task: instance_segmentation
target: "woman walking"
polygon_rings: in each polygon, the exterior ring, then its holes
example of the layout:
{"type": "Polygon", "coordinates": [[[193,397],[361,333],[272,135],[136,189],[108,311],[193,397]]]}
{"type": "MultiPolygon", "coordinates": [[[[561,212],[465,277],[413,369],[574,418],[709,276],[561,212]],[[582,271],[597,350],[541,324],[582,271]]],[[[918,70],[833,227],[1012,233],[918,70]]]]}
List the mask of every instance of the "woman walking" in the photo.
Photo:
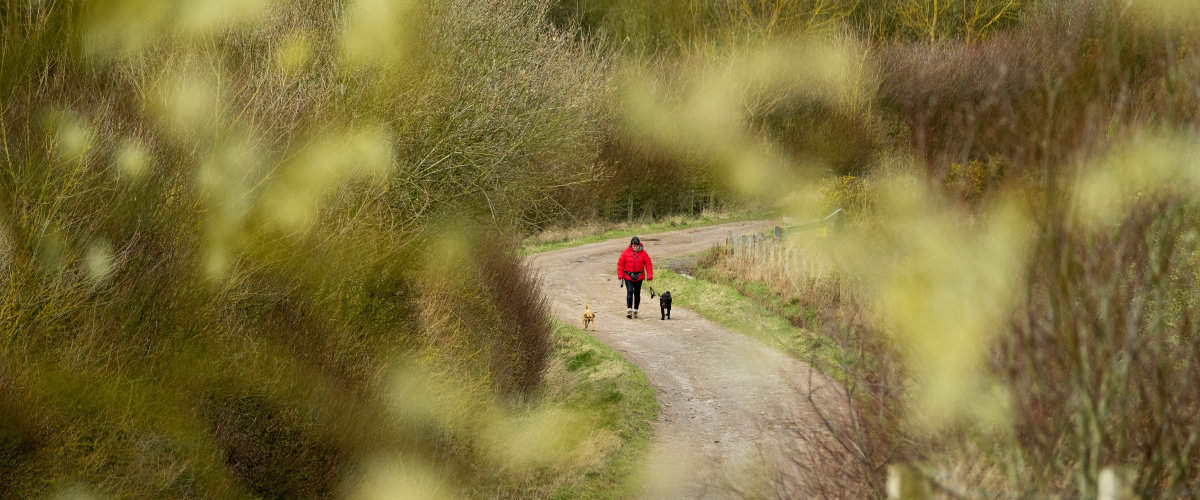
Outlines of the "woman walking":
{"type": "Polygon", "coordinates": [[[643,278],[648,281],[653,280],[651,259],[644,249],[639,238],[633,237],[629,246],[621,255],[618,260],[618,276],[626,290],[627,318],[637,318],[638,310],[640,303],[640,291],[643,278]]]}

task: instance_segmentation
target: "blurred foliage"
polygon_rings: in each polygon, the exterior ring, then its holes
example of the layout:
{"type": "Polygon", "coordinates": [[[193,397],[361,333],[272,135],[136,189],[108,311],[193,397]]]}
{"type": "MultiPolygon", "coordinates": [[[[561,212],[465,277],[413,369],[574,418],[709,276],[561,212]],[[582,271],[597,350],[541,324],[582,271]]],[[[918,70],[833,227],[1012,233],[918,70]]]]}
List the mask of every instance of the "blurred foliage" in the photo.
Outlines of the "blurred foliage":
{"type": "Polygon", "coordinates": [[[336,1],[180,2],[46,0],[0,3],[0,159],[0,326],[0,476],[6,495],[37,498],[77,488],[120,497],[308,497],[420,494],[405,478],[420,477],[432,492],[455,498],[496,468],[515,478],[549,467],[579,442],[564,437],[575,416],[535,405],[551,350],[547,311],[532,273],[517,259],[512,235],[563,214],[568,187],[597,178],[586,166],[594,156],[609,78],[607,54],[544,22],[547,5],[521,3],[336,1]],[[426,385],[439,383],[456,388],[426,397],[398,390],[393,372],[426,385]],[[430,419],[411,422],[424,404],[430,419]]]}
{"type": "MultiPolygon", "coordinates": [[[[851,221],[805,263],[773,256],[780,279],[764,281],[838,324],[826,336],[867,360],[847,371],[854,434],[808,471],[858,492],[879,492],[882,457],[983,464],[956,477],[1001,485],[1022,494],[1092,495],[1098,465],[1114,462],[1135,466],[1142,494],[1195,488],[1195,399],[1174,381],[1196,378],[1194,203],[1200,61],[1194,2],[947,0],[496,1],[266,0],[244,2],[1,0],[0,15],[0,480],[18,497],[82,491],[133,497],[245,497],[518,495],[522,482],[570,461],[582,420],[572,411],[537,405],[552,333],[536,281],[515,255],[513,236],[568,220],[707,212],[746,199],[767,199],[804,220],[841,206],[851,221]],[[511,477],[484,494],[485,469],[511,477]]],[[[722,264],[733,270],[756,268],[750,260],[722,264]]]]}

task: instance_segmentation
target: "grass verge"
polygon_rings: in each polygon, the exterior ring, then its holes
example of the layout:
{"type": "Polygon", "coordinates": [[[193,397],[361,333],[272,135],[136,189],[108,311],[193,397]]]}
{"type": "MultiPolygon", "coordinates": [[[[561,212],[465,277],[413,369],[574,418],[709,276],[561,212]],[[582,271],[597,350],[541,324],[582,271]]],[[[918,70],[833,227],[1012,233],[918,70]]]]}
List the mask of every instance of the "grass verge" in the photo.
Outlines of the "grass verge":
{"type": "MultiPolygon", "coordinates": [[[[835,367],[846,355],[834,341],[820,334],[817,330],[815,311],[805,311],[799,305],[786,303],[762,285],[751,283],[735,283],[711,276],[701,268],[696,277],[682,274],[666,269],[659,269],[655,274],[653,285],[658,292],[670,291],[677,305],[681,305],[732,330],[756,339],[799,359],[829,361],[821,365],[835,367]],[[795,325],[788,317],[810,317],[810,322],[807,328],[795,325]]],[[[833,372],[826,375],[837,377],[833,372]]]]}
{"type": "Polygon", "coordinates": [[[520,252],[523,256],[603,241],[614,238],[625,236],[650,234],[739,221],[751,220],[769,217],[768,211],[761,209],[748,209],[734,212],[705,212],[697,216],[671,216],[649,221],[622,222],[616,223],[586,223],[580,226],[550,229],[526,238],[521,244],[520,252]]]}
{"type": "Polygon", "coordinates": [[[542,405],[560,407],[582,417],[589,434],[564,467],[545,471],[537,476],[524,478],[525,484],[515,489],[522,498],[581,499],[588,498],[622,498],[631,496],[636,491],[635,472],[649,447],[652,421],[657,417],[659,407],[647,378],[641,371],[608,347],[594,339],[584,331],[556,320],[553,324],[553,352],[544,381],[542,405]]]}

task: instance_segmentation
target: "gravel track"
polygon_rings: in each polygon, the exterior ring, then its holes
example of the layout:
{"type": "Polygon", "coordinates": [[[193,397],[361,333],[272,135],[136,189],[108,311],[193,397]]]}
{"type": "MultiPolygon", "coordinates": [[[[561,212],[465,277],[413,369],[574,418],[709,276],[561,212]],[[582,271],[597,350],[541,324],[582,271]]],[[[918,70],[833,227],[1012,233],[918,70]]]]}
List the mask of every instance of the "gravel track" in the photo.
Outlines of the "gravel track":
{"type": "MultiPolygon", "coordinates": [[[[540,275],[555,318],[578,326],[585,303],[598,313],[593,336],[608,345],[645,372],[654,389],[661,408],[647,465],[647,480],[641,495],[646,498],[723,498],[744,496],[752,486],[749,477],[779,476],[783,464],[806,452],[793,431],[797,425],[819,425],[804,401],[808,390],[836,387],[825,378],[812,372],[807,364],[699,316],[688,309],[688,296],[674,296],[672,320],[660,321],[658,300],[650,300],[648,288],[643,286],[640,319],[625,319],[624,294],[615,276],[617,256],[629,244],[627,237],[534,255],[528,260],[540,275]]],[[[640,236],[655,263],[708,248],[730,236],[765,230],[772,226],[770,221],[747,221],[640,236]]]]}

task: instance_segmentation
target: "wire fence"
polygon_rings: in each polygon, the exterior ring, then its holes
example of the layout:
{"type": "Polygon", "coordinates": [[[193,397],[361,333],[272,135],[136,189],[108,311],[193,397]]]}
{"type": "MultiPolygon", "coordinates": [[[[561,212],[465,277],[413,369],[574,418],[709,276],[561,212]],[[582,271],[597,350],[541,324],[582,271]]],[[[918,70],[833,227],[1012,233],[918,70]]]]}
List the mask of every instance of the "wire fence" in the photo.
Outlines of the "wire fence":
{"type": "Polygon", "coordinates": [[[825,217],[806,223],[775,227],[768,233],[735,236],[731,232],[716,250],[721,253],[721,265],[747,280],[770,285],[777,290],[783,290],[795,297],[805,297],[817,302],[836,302],[855,295],[856,283],[838,269],[823,242],[825,237],[835,230],[837,222],[843,212],[840,208],[825,217]]]}

